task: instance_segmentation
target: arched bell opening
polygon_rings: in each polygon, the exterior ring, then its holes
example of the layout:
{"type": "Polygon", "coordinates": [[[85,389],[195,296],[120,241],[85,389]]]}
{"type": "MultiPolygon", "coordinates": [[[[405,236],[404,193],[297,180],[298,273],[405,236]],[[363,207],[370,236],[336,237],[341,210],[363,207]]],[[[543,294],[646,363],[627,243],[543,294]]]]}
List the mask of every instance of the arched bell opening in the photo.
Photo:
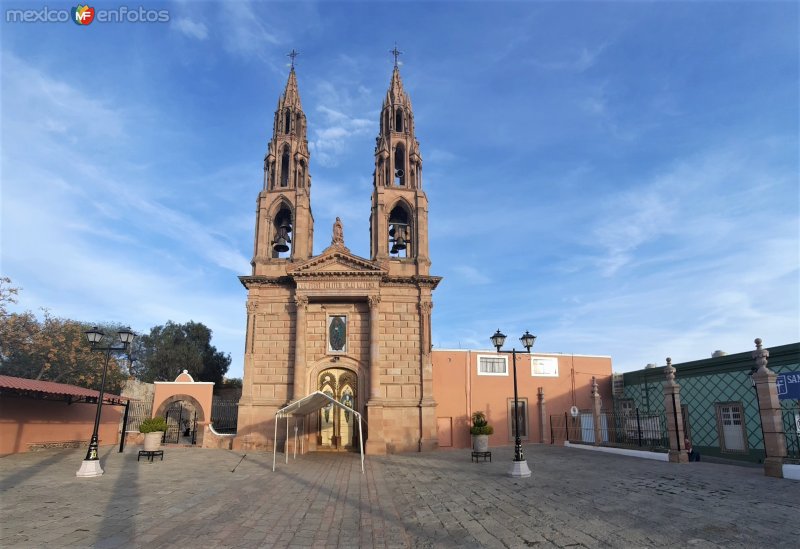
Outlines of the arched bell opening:
{"type": "Polygon", "coordinates": [[[402,144],[398,144],[395,149],[395,157],[394,166],[395,170],[394,175],[394,184],[400,186],[405,186],[406,179],[405,174],[405,151],[402,144]]]}
{"type": "Polygon", "coordinates": [[[286,205],[283,205],[274,219],[274,229],[273,233],[275,236],[272,243],[272,258],[287,258],[291,256],[291,233],[293,229],[292,218],[291,212],[286,205]]]}
{"type": "Polygon", "coordinates": [[[401,108],[397,108],[395,114],[395,131],[400,132],[404,132],[403,116],[403,112],[401,108]]]}
{"type": "Polygon", "coordinates": [[[284,112],[284,132],[285,134],[289,134],[291,129],[291,122],[292,118],[290,109],[286,108],[284,112]]]}
{"type": "Polygon", "coordinates": [[[285,145],[283,149],[281,161],[281,176],[280,187],[288,187],[289,177],[290,151],[288,145],[285,145]]]}
{"type": "Polygon", "coordinates": [[[402,258],[412,257],[411,248],[411,227],[410,222],[411,216],[409,211],[402,202],[394,207],[390,214],[388,222],[388,244],[391,257],[402,258]]]}

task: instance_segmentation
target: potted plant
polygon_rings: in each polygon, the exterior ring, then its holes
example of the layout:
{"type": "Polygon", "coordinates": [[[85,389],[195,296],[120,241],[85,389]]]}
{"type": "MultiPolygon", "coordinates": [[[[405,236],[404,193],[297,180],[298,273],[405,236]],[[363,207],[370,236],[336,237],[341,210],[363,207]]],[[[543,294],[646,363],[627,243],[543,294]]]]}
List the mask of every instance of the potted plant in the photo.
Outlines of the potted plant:
{"type": "Polygon", "coordinates": [[[167,429],[167,423],[164,417],[156,417],[143,420],[138,430],[145,435],[144,442],[144,451],[157,451],[160,447],[163,436],[167,429]]]}
{"type": "Polygon", "coordinates": [[[471,418],[473,426],[469,429],[472,436],[473,450],[475,452],[488,452],[488,438],[494,431],[492,426],[488,425],[484,412],[480,411],[477,411],[472,414],[471,418]]]}

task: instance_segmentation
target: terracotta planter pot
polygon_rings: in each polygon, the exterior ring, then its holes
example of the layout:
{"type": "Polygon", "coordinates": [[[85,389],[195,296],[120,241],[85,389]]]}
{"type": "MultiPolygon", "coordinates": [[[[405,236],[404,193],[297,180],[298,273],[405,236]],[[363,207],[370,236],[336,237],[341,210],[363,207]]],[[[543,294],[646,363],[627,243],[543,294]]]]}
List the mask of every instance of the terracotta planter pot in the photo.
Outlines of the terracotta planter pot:
{"type": "Polygon", "coordinates": [[[144,438],[144,451],[154,451],[159,450],[164,433],[163,431],[157,431],[155,432],[145,433],[144,438]]]}
{"type": "Polygon", "coordinates": [[[488,445],[489,435],[472,435],[473,451],[478,452],[488,452],[488,445]]]}

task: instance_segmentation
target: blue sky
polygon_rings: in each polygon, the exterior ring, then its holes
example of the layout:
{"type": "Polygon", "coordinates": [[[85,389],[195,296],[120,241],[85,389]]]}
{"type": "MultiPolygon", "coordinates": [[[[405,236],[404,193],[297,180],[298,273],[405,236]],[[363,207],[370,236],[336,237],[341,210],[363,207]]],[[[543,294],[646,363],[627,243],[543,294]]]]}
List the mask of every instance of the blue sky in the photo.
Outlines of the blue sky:
{"type": "MultiPolygon", "coordinates": [[[[262,165],[277,100],[288,75],[286,52],[296,47],[298,80],[309,129],[316,254],[328,244],[334,217],[341,216],[349,249],[367,257],[371,178],[379,109],[391,76],[393,44],[403,50],[401,73],[413,103],[429,201],[432,272],[445,278],[434,296],[433,341],[437,348],[489,348],[489,337],[498,327],[515,340],[526,329],[539,336],[534,351],[611,355],[616,371],[630,371],[671,356],[676,362],[708,357],[716,349],[737,352],[751,349],[755,336],[771,346],[800,340],[800,195],[798,149],[798,3],[559,3],[146,3],[146,8],[169,10],[169,23],[7,23],[7,8],[69,9],[69,3],[2,4],[2,273],[23,288],[16,310],[48,308],[53,314],[88,321],[122,322],[141,332],[167,321],[202,321],[214,330],[213,344],[233,357],[230,376],[242,375],[246,293],[236,276],[250,273],[256,196],[262,185],[262,165]]],[[[99,10],[139,4],[92,3],[99,10]]]]}

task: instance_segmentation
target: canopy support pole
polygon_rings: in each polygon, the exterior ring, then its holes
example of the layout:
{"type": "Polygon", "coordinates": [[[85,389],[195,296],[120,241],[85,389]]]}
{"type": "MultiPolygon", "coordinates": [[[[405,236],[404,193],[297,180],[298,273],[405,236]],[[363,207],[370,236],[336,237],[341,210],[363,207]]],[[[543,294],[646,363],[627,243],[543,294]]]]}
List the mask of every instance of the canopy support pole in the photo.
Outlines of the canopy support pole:
{"type": "Polygon", "coordinates": [[[288,415],[286,418],[286,436],[284,449],[285,457],[285,463],[288,464],[288,450],[289,432],[288,419],[288,415]]]}
{"type": "Polygon", "coordinates": [[[297,454],[297,450],[298,432],[297,420],[296,415],[294,418],[293,416],[294,430],[294,440],[293,455],[293,459],[296,459],[297,454]]]}
{"type": "Polygon", "coordinates": [[[272,467],[273,472],[275,471],[276,459],[277,432],[278,420],[278,414],[276,414],[275,419],[274,435],[273,444],[273,469],[272,467]]]}
{"type": "Polygon", "coordinates": [[[361,467],[362,475],[364,472],[364,455],[363,444],[362,419],[360,413],[358,416],[359,439],[360,453],[361,463],[361,467]]]}

